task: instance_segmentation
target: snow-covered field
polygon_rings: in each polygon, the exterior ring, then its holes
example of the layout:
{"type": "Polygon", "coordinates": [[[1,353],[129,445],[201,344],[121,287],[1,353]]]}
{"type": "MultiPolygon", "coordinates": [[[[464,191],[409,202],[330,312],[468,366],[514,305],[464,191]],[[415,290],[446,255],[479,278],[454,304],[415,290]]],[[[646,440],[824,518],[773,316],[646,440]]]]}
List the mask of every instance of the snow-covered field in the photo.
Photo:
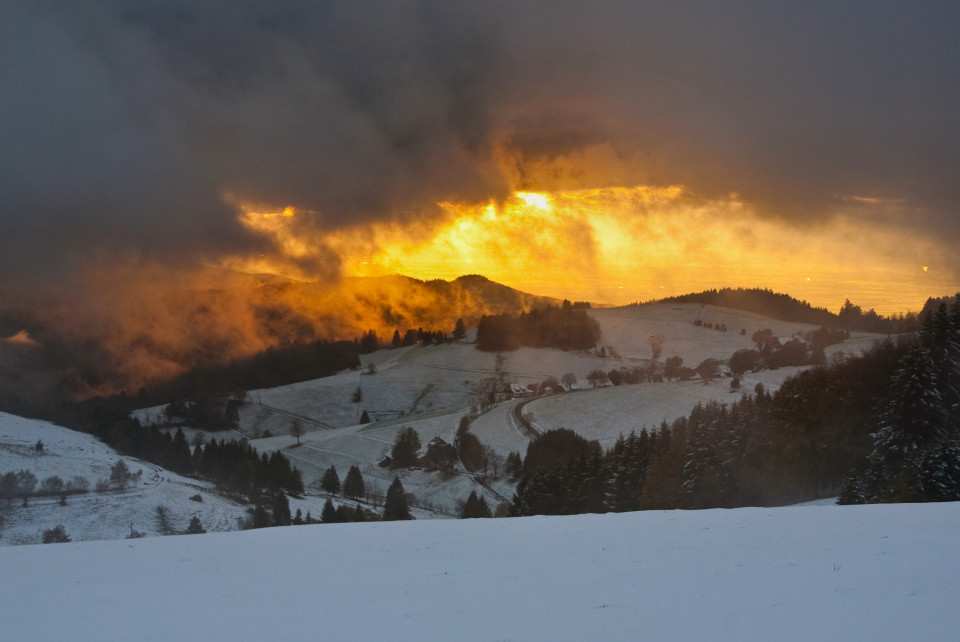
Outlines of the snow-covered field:
{"type": "MultiPolygon", "coordinates": [[[[472,490],[485,493],[489,503],[499,500],[462,474],[442,478],[436,473],[382,469],[376,463],[389,453],[396,433],[407,425],[417,430],[424,447],[435,436],[452,443],[460,418],[470,412],[472,388],[477,381],[494,376],[497,355],[474,349],[475,330],[471,330],[463,343],[382,350],[362,357],[362,369],[286,386],[249,392],[249,402],[241,410],[239,431],[221,435],[228,439],[246,435],[259,451],[282,450],[303,473],[306,485],[317,484],[328,466],[336,466],[341,475],[352,465],[359,465],[366,480],[385,490],[396,474],[421,503],[437,509],[437,518],[454,512],[472,490]],[[288,430],[296,416],[308,431],[298,448],[288,430]],[[357,424],[364,409],[375,422],[365,426],[357,424]],[[359,386],[361,402],[352,401],[359,386]],[[268,431],[273,437],[254,438],[268,431]]],[[[652,356],[650,337],[657,337],[661,344],[661,360],[679,355],[687,366],[695,366],[706,358],[727,359],[738,349],[755,347],[750,336],[765,327],[784,340],[817,328],[812,325],[781,321],[742,311],[696,304],[664,304],[590,310],[602,328],[600,342],[606,358],[597,353],[525,348],[502,354],[506,381],[524,385],[571,373],[583,381],[592,369],[610,370],[647,364],[652,356]],[[702,322],[726,325],[725,332],[692,324],[699,317],[702,322]]],[[[567,427],[608,447],[623,433],[657,426],[689,413],[698,402],[735,400],[740,393],[730,391],[730,378],[720,378],[705,386],[697,381],[648,383],[540,397],[524,408],[524,415],[542,430],[567,427]]],[[[471,429],[483,443],[504,457],[513,450],[524,454],[529,437],[518,430],[509,416],[515,401],[506,401],[476,419],[471,429]]],[[[759,382],[772,391],[800,369],[784,368],[745,375],[740,389],[751,392],[759,382]]],[[[861,333],[827,349],[828,357],[840,352],[855,354],[870,346],[879,336],[861,333]]],[[[503,479],[492,482],[502,496],[511,497],[514,485],[503,479]]],[[[161,407],[140,411],[141,421],[159,421],[161,407]]]]}
{"type": "MultiPolygon", "coordinates": [[[[141,477],[126,491],[70,496],[65,507],[55,498],[31,499],[29,507],[0,505],[0,567],[9,581],[0,583],[0,602],[6,606],[2,639],[249,640],[288,638],[423,640],[665,640],[956,639],[955,605],[960,597],[960,504],[837,506],[822,503],[784,508],[662,512],[460,521],[423,519],[448,516],[477,484],[469,475],[383,469],[376,465],[403,426],[415,426],[424,445],[435,436],[451,443],[460,419],[469,409],[471,383],[493,374],[496,356],[460,344],[384,351],[365,356],[365,365],[376,364],[374,375],[355,372],[251,394],[234,437],[270,430],[275,436],[251,440],[260,451],[280,449],[302,470],[309,485],[335,464],[342,477],[349,465],[360,465],[367,483],[384,491],[395,473],[427,508],[415,509],[416,522],[317,525],[186,536],[125,539],[131,528],[156,536],[155,507],[165,504],[178,530],[196,515],[209,531],[233,531],[246,510],[205,484],[116,453],[92,437],[41,422],[0,414],[0,472],[30,470],[39,478],[84,476],[94,486],[120,458],[141,477]],[[41,530],[63,523],[73,543],[37,546],[41,530]],[[294,417],[302,417],[308,431],[299,447],[286,431],[294,417]],[[355,422],[361,407],[380,418],[367,426],[355,422]],[[360,405],[350,399],[359,384],[364,392],[360,405]],[[33,449],[38,438],[45,444],[42,454],[33,449]]],[[[728,325],[725,333],[690,325],[698,306],[648,306],[593,311],[603,327],[603,340],[620,358],[546,350],[522,350],[508,354],[505,369],[517,383],[641,363],[649,356],[649,335],[663,337],[663,357],[679,354],[689,366],[749,346],[752,331],[768,326],[784,338],[811,328],[727,310],[701,309],[703,319],[728,325]]],[[[698,382],[654,383],[552,395],[528,403],[523,413],[541,429],[568,427],[606,444],[621,433],[684,415],[699,401],[732,399],[727,379],[704,385],[698,382]]],[[[470,429],[497,452],[523,451],[528,439],[513,423],[511,410],[519,401],[506,401],[476,419],[470,429]]],[[[748,374],[742,387],[777,387],[795,368],[748,374]]],[[[827,352],[859,352],[877,337],[860,334],[827,352]]],[[[310,493],[290,506],[318,516],[324,497],[310,493]]],[[[509,497],[511,483],[495,479],[494,488],[509,497]]],[[[141,420],[157,419],[159,408],[140,411],[141,420]]]]}
{"type": "MultiPolygon", "coordinates": [[[[259,452],[281,450],[302,472],[310,492],[302,499],[291,499],[291,509],[318,516],[325,497],[315,489],[327,467],[336,466],[341,478],[352,464],[360,467],[367,485],[383,494],[396,475],[414,497],[417,517],[452,517],[472,490],[483,493],[492,507],[512,496],[514,483],[504,478],[489,480],[496,494],[483,487],[459,465],[450,473],[382,468],[377,463],[389,453],[397,432],[408,425],[417,430],[424,448],[436,436],[452,444],[460,418],[470,412],[472,385],[494,375],[497,355],[476,350],[471,342],[476,332],[470,330],[466,342],[439,346],[415,346],[363,355],[363,369],[273,389],[249,391],[238,430],[213,435],[228,439],[248,437],[259,452]],[[291,422],[298,416],[307,430],[300,446],[288,433],[291,422]],[[365,408],[376,421],[362,426],[356,420],[365,408]],[[358,385],[363,392],[360,403],[352,401],[358,385]],[[257,438],[268,431],[274,436],[257,438]]],[[[62,522],[76,540],[123,538],[133,530],[155,535],[155,506],[162,504],[170,510],[173,525],[180,530],[196,515],[208,530],[234,530],[246,508],[218,495],[210,485],[176,475],[140,461],[121,457],[91,437],[46,424],[0,415],[0,472],[30,469],[40,480],[52,474],[67,480],[77,474],[87,478],[92,488],[118,459],[125,459],[132,471],[144,470],[135,487],[122,493],[94,493],[69,497],[65,507],[54,498],[32,500],[30,507],[0,507],[7,521],[0,533],[0,545],[37,543],[41,531],[62,522]],[[39,437],[48,445],[42,456],[31,448],[39,437]],[[204,502],[188,500],[199,493],[204,502]]],[[[503,354],[506,379],[523,384],[572,373],[583,379],[590,370],[645,365],[651,355],[650,336],[660,337],[663,358],[679,355],[691,366],[708,357],[725,359],[738,349],[751,346],[752,332],[768,327],[785,339],[814,327],[778,321],[744,312],[689,303],[591,310],[601,326],[605,358],[595,352],[523,349],[503,354]],[[725,333],[691,324],[698,314],[702,320],[728,326],[725,333]]],[[[705,385],[697,381],[648,383],[557,394],[539,398],[524,406],[523,414],[541,430],[566,427],[608,446],[622,433],[647,428],[689,413],[696,403],[737,398],[723,377],[705,385]]],[[[530,437],[517,428],[510,412],[519,401],[505,401],[476,419],[470,429],[484,444],[503,457],[514,450],[523,454],[530,437]]],[[[741,389],[750,390],[758,383],[775,390],[796,368],[746,374],[741,389]]],[[[827,351],[857,353],[878,337],[861,333],[827,351]]],[[[137,412],[142,422],[159,422],[162,407],[137,412]]],[[[188,440],[212,435],[186,428],[188,440]]]]}
{"type": "Polygon", "coordinates": [[[156,507],[161,504],[168,509],[171,526],[183,531],[195,515],[208,531],[237,529],[237,519],[245,516],[246,507],[219,495],[208,483],[180,476],[157,466],[133,458],[120,456],[111,448],[91,436],[47,423],[0,413],[0,473],[28,470],[40,481],[54,474],[67,481],[76,476],[87,478],[91,492],[68,496],[66,505],[61,505],[58,497],[31,498],[26,508],[15,498],[9,508],[5,502],[0,502],[0,514],[5,518],[0,533],[0,546],[39,543],[41,531],[62,523],[73,540],[121,539],[127,537],[133,529],[146,535],[157,535],[156,507]],[[95,492],[96,481],[110,478],[110,467],[122,459],[133,474],[143,474],[124,491],[95,492]],[[45,445],[42,453],[35,452],[34,445],[39,438],[45,445]],[[199,502],[189,499],[198,495],[203,499],[199,502]]]}
{"type": "Polygon", "coordinates": [[[960,579],[960,504],[812,506],[455,521],[321,525],[136,540],[0,548],[0,565],[7,581],[0,583],[0,603],[5,605],[3,637],[12,640],[251,640],[284,639],[369,640],[781,640],[956,640],[960,579]]]}

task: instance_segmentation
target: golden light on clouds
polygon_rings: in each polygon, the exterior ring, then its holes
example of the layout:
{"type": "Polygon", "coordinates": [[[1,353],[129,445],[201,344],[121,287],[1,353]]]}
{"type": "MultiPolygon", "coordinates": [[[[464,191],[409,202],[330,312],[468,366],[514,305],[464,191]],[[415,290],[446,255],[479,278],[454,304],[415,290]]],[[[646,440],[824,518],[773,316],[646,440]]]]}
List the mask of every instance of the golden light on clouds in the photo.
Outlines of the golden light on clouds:
{"type": "MultiPolygon", "coordinates": [[[[243,207],[239,217],[248,228],[271,238],[280,255],[237,261],[231,267],[305,277],[310,275],[291,274],[289,264],[320,250],[339,255],[343,276],[376,276],[397,273],[422,279],[450,279],[473,273],[536,294],[613,304],[620,304],[718,287],[767,287],[836,311],[846,298],[887,315],[920,308],[928,296],[951,292],[950,273],[937,282],[928,266],[917,272],[918,258],[937,254],[932,244],[905,234],[897,226],[864,225],[854,212],[837,214],[822,223],[799,226],[759,216],[734,194],[716,201],[691,197],[682,186],[655,187],[641,186],[546,192],[520,191],[502,202],[470,203],[439,203],[442,217],[412,224],[376,223],[322,233],[297,221],[301,214],[290,208],[273,211],[243,207]]],[[[856,204],[861,207],[867,199],[858,197],[856,204]]]]}

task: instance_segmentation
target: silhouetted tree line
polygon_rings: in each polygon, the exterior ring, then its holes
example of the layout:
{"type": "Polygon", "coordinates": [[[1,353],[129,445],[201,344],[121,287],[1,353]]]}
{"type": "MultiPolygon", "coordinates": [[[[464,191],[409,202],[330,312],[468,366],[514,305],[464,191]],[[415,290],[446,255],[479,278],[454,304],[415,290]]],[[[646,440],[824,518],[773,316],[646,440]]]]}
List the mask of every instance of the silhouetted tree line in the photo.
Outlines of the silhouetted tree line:
{"type": "Polygon", "coordinates": [[[275,451],[269,454],[259,453],[245,441],[232,440],[228,441],[211,439],[206,445],[197,445],[191,455],[197,474],[215,482],[219,488],[255,501],[264,493],[272,496],[285,493],[298,494],[303,492],[304,488],[301,474],[281,452],[275,451]]]}
{"type": "MultiPolygon", "coordinates": [[[[689,416],[623,437],[607,452],[570,431],[551,431],[529,444],[512,507],[516,514],[562,514],[649,509],[698,508],[781,504],[835,495],[847,479],[844,494],[854,501],[945,499],[960,491],[960,445],[957,441],[959,403],[951,395],[960,388],[955,348],[960,325],[955,307],[952,318],[952,340],[934,342],[939,348],[929,347],[928,330],[916,344],[904,337],[880,341],[864,355],[802,372],[788,380],[772,396],[760,386],[731,405],[713,402],[697,406],[689,416]],[[930,462],[938,462],[935,484],[926,481],[923,471],[930,470],[930,462]],[[933,370],[940,373],[935,382],[928,378],[933,370]],[[906,380],[924,382],[907,387],[906,380]]],[[[947,327],[943,315],[935,327],[947,327]]]]}
{"type": "Polygon", "coordinates": [[[211,396],[227,394],[233,391],[273,387],[328,376],[347,369],[360,367],[359,355],[362,351],[361,340],[332,342],[324,341],[268,349],[248,358],[197,369],[184,374],[147,392],[156,400],[156,404],[178,399],[194,399],[201,395],[211,396]]]}
{"type": "MultiPolygon", "coordinates": [[[[409,329],[402,336],[399,330],[395,330],[391,343],[391,347],[395,348],[400,347],[411,346],[421,342],[424,345],[441,344],[447,341],[447,336],[445,332],[441,330],[424,330],[422,327],[415,330],[409,329]]],[[[458,324],[462,326],[462,320],[458,320],[458,324]]],[[[453,334],[456,338],[457,331],[456,329],[453,334]]],[[[462,333],[459,338],[462,338],[462,333]]]]}
{"type": "Polygon", "coordinates": [[[593,512],[606,512],[604,470],[602,451],[597,441],[588,441],[570,429],[550,430],[529,443],[523,467],[524,473],[519,482],[513,500],[513,510],[520,515],[545,514],[573,514],[593,512]]]}
{"type": "Polygon", "coordinates": [[[515,350],[522,346],[537,347],[554,347],[567,350],[582,350],[592,348],[600,337],[599,324],[581,308],[575,308],[567,302],[561,307],[548,306],[534,309],[516,316],[508,314],[484,316],[480,321],[477,333],[477,348],[486,351],[502,351],[515,350]]]}
{"type": "Polygon", "coordinates": [[[179,400],[172,401],[165,407],[164,412],[167,421],[173,424],[182,423],[197,428],[214,431],[236,428],[239,421],[239,409],[246,398],[245,390],[231,394],[230,398],[215,397],[201,393],[192,400],[187,401],[179,400]]]}
{"type": "Polygon", "coordinates": [[[262,489],[282,489],[291,493],[303,492],[303,483],[299,472],[282,453],[260,454],[245,441],[212,440],[205,445],[197,445],[192,452],[183,432],[180,428],[171,434],[152,425],[144,426],[129,415],[128,400],[118,397],[109,398],[99,397],[81,402],[65,402],[60,404],[49,418],[56,423],[95,436],[121,453],[151,462],[185,475],[197,474],[209,479],[225,490],[248,497],[262,489]]]}
{"type": "Polygon", "coordinates": [[[461,519],[480,518],[488,518],[492,517],[492,513],[488,504],[482,494],[478,496],[475,490],[471,492],[461,509],[459,514],[461,519]]]}
{"type": "Polygon", "coordinates": [[[847,479],[840,496],[840,503],[960,501],[960,294],[949,308],[943,301],[925,319],[919,337],[899,360],[890,382],[889,393],[881,407],[881,415],[868,458],[847,479]]]}
{"type": "Polygon", "coordinates": [[[50,418],[54,423],[95,436],[121,453],[154,463],[181,474],[189,475],[195,472],[190,447],[181,428],[171,434],[154,426],[142,426],[138,420],[130,417],[127,402],[121,399],[97,397],[83,402],[65,402],[60,404],[50,418]]]}
{"type": "Polygon", "coordinates": [[[225,398],[236,391],[277,386],[331,375],[349,368],[359,368],[360,341],[321,342],[270,349],[248,358],[197,369],[150,388],[141,388],[136,396],[128,396],[125,392],[107,397],[94,397],[83,401],[31,402],[15,396],[0,393],[0,410],[23,416],[47,420],[92,434],[107,432],[114,423],[123,421],[134,409],[169,403],[168,417],[211,429],[235,427],[238,416],[239,399],[225,398]]]}
{"type": "Polygon", "coordinates": [[[840,329],[832,329],[822,326],[816,330],[805,333],[803,337],[795,336],[783,343],[769,328],[758,330],[751,335],[757,349],[742,349],[735,352],[728,361],[731,370],[738,376],[749,370],[754,371],[765,367],[774,368],[826,363],[825,348],[843,341],[849,337],[849,331],[840,329]]]}
{"type": "Polygon", "coordinates": [[[357,504],[352,507],[346,506],[342,504],[338,506],[334,506],[332,500],[328,498],[323,506],[321,514],[321,523],[341,523],[371,521],[380,520],[380,516],[357,504]]]}
{"type": "Polygon", "coordinates": [[[805,301],[767,289],[753,288],[721,288],[650,301],[645,303],[700,303],[747,311],[782,320],[814,324],[853,330],[888,334],[914,331],[919,328],[919,317],[912,313],[888,317],[881,316],[871,309],[865,312],[847,300],[837,315],[824,308],[814,307],[805,301]]]}

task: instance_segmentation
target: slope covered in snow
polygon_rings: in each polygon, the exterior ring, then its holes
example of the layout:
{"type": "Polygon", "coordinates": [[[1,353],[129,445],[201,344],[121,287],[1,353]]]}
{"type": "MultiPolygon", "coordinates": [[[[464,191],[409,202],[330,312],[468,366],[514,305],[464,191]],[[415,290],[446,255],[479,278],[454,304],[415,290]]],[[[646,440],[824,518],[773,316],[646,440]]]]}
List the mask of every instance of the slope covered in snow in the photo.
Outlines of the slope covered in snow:
{"type": "Polygon", "coordinates": [[[146,535],[158,535],[156,507],[161,504],[167,509],[171,528],[184,531],[192,517],[197,517],[208,531],[237,529],[237,519],[245,516],[247,507],[223,497],[214,490],[212,484],[178,475],[160,467],[134,458],[121,456],[94,437],[45,422],[0,413],[0,474],[25,470],[33,473],[40,482],[54,474],[66,481],[80,476],[89,482],[90,492],[68,496],[65,505],[61,505],[59,497],[30,498],[25,508],[17,498],[8,506],[6,502],[0,503],[0,514],[4,518],[0,533],[0,545],[40,543],[40,532],[62,523],[73,540],[122,539],[135,530],[146,535]],[[111,467],[121,460],[136,477],[127,489],[96,492],[96,482],[110,479],[111,467]],[[42,453],[33,448],[39,439],[45,444],[42,453]]]}
{"type": "MultiPolygon", "coordinates": [[[[389,453],[396,434],[407,425],[416,429],[424,446],[435,437],[452,444],[461,418],[476,404],[475,383],[496,374],[497,355],[476,350],[470,330],[466,342],[383,350],[364,356],[362,369],[277,388],[251,391],[240,413],[239,430],[208,434],[186,427],[187,440],[248,438],[261,453],[280,449],[301,471],[313,495],[291,501],[291,508],[318,515],[324,500],[315,489],[326,468],[335,465],[342,479],[350,465],[359,465],[369,489],[382,496],[397,475],[423,516],[452,517],[472,490],[483,493],[492,507],[512,497],[514,483],[502,477],[482,486],[459,463],[451,473],[381,468],[377,463],[389,453]],[[307,430],[300,446],[287,432],[297,417],[307,430]],[[375,420],[366,426],[357,423],[363,409],[375,420]]],[[[765,327],[784,338],[811,330],[813,326],[779,321],[740,311],[692,304],[673,304],[590,310],[601,326],[600,351],[578,352],[526,348],[503,354],[503,380],[524,385],[571,373],[583,380],[590,371],[647,365],[651,356],[650,337],[656,337],[662,348],[661,359],[677,354],[690,366],[707,357],[725,359],[738,349],[752,346],[751,333],[765,327]],[[691,323],[695,319],[729,328],[725,333],[691,323]]],[[[59,507],[54,497],[9,509],[0,544],[36,542],[41,530],[63,522],[78,540],[125,537],[132,528],[152,535],[156,505],[163,504],[171,510],[175,527],[182,530],[194,515],[210,530],[232,530],[246,509],[214,494],[208,484],[181,477],[142,462],[127,460],[132,471],[145,471],[136,488],[124,493],[78,495],[59,507]],[[211,496],[203,503],[189,502],[201,489],[211,496]]],[[[608,446],[620,435],[687,414],[697,402],[737,399],[726,378],[704,385],[698,381],[646,383],[551,395],[534,400],[523,408],[523,414],[541,430],[566,427],[608,446]]],[[[92,438],[45,424],[5,416],[0,422],[0,472],[32,468],[38,479],[55,474],[66,480],[77,474],[86,477],[92,486],[107,475],[118,455],[92,438]],[[40,457],[31,448],[38,437],[48,442],[48,450],[40,457]]],[[[519,428],[512,411],[519,401],[503,401],[475,419],[470,429],[493,454],[524,453],[530,436],[519,428]]],[[[741,389],[750,391],[758,382],[773,390],[797,368],[784,368],[745,375],[741,389]]],[[[870,345],[876,335],[857,335],[829,349],[855,353],[870,345]]],[[[160,422],[162,407],[138,411],[141,422],[160,422]]]]}
{"type": "MultiPolygon", "coordinates": [[[[473,392],[476,382],[496,376],[497,354],[476,350],[474,329],[464,342],[383,350],[362,356],[363,368],[328,377],[270,389],[249,391],[249,403],[240,410],[240,429],[260,451],[280,449],[302,470],[306,485],[316,484],[329,466],[336,466],[341,475],[351,465],[359,465],[366,479],[384,491],[396,474],[421,503],[452,514],[471,491],[486,492],[489,503],[499,499],[470,480],[461,465],[455,475],[382,469],[376,463],[389,453],[396,433],[408,425],[418,431],[423,445],[437,436],[452,444],[460,420],[478,402],[473,392]],[[307,432],[298,448],[288,433],[292,419],[299,416],[307,432]],[[365,409],[374,423],[362,426],[357,422],[365,409]],[[271,438],[255,438],[269,431],[271,438]]],[[[817,328],[813,325],[775,320],[748,312],[695,304],[660,304],[589,310],[602,328],[597,350],[585,352],[525,348],[501,354],[504,381],[525,386],[570,373],[582,381],[593,369],[610,370],[648,365],[652,356],[651,337],[660,342],[661,362],[670,356],[680,356],[686,365],[695,366],[705,358],[728,359],[736,350],[753,347],[752,333],[767,327],[784,340],[817,328]],[[724,332],[692,324],[696,320],[728,328],[724,332]]],[[[698,381],[645,383],[539,397],[522,411],[540,430],[567,427],[608,447],[623,433],[657,426],[689,413],[698,402],[735,400],[740,393],[730,391],[730,378],[720,378],[705,386],[698,381]]],[[[505,401],[474,420],[471,430],[484,445],[503,457],[513,451],[524,453],[530,437],[511,420],[511,409],[518,401],[505,401]]],[[[758,382],[771,391],[800,369],[791,367],[751,373],[743,378],[741,390],[752,391],[758,382]]],[[[828,356],[838,352],[857,353],[871,345],[879,336],[860,333],[827,349],[828,356]]],[[[508,499],[512,494],[512,484],[502,479],[491,483],[508,499]]],[[[161,408],[140,412],[142,420],[157,421],[161,408]]]]}
{"type": "Polygon", "coordinates": [[[928,504],[653,512],[513,519],[321,525],[190,536],[0,548],[0,565],[9,581],[0,583],[0,602],[5,603],[4,636],[8,639],[214,639],[247,640],[317,638],[335,640],[695,640],[956,640],[956,605],[960,595],[960,504],[928,504]]]}

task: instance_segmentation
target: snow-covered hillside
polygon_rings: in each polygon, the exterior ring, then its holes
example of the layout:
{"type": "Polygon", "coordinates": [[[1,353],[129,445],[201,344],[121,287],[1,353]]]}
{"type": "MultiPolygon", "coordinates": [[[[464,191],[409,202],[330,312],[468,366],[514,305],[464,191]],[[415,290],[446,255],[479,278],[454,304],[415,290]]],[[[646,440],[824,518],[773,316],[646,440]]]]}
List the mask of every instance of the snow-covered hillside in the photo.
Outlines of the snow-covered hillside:
{"type": "MultiPolygon", "coordinates": [[[[0,559],[0,567],[11,581],[0,583],[0,601],[7,606],[3,639],[213,639],[256,640],[286,638],[425,640],[848,639],[956,639],[955,605],[960,595],[960,504],[836,506],[827,503],[770,509],[675,511],[485,520],[426,520],[450,515],[479,482],[460,468],[450,473],[380,468],[377,464],[403,426],[415,426],[424,444],[436,436],[452,443],[460,418],[469,411],[471,383],[493,374],[496,357],[464,344],[384,350],[365,357],[365,370],[250,394],[238,431],[220,437],[249,436],[260,451],[279,449],[314,483],[331,464],[343,472],[357,463],[369,485],[384,491],[395,474],[417,498],[416,522],[330,524],[125,540],[131,529],[157,536],[156,506],[165,505],[178,531],[195,515],[209,531],[233,531],[246,508],[219,495],[211,486],[118,454],[92,437],[43,422],[0,414],[0,472],[30,470],[38,479],[86,477],[93,486],[120,460],[140,475],[128,490],[70,495],[64,507],[56,497],[30,499],[30,506],[1,505],[0,546],[0,559]],[[63,523],[73,543],[37,546],[41,530],[63,523]],[[299,446],[285,430],[296,417],[309,429],[299,446]],[[354,419],[362,407],[379,414],[379,420],[362,426],[354,419]],[[362,402],[351,400],[362,384],[362,402]]],[[[603,330],[602,344],[619,356],[524,349],[508,355],[504,368],[519,383],[644,362],[652,334],[663,339],[663,357],[677,354],[691,365],[707,357],[724,358],[749,343],[751,331],[767,326],[783,337],[811,328],[731,311],[698,310],[732,330],[724,333],[691,325],[692,306],[594,310],[603,330]]],[[[520,400],[504,401],[472,422],[471,431],[496,452],[523,451],[529,438],[517,424],[515,409],[541,429],[565,426],[606,444],[620,433],[686,414],[697,402],[736,398],[725,379],[706,384],[689,381],[611,387],[540,397],[519,408],[520,400]]],[[[743,385],[776,388],[795,368],[747,374],[743,385]]],[[[290,505],[318,516],[324,497],[310,492],[290,505]]],[[[511,483],[501,478],[482,490],[493,503],[512,492],[511,483]]],[[[860,334],[830,351],[859,352],[875,338],[860,334]]],[[[141,420],[157,420],[159,408],[139,412],[141,420]]]]}
{"type": "MultiPolygon", "coordinates": [[[[424,446],[437,436],[452,444],[460,420],[476,401],[470,394],[479,379],[494,377],[497,355],[475,349],[472,330],[466,342],[383,350],[364,356],[361,370],[270,389],[249,391],[249,402],[241,409],[239,430],[261,451],[281,449],[302,471],[306,485],[316,484],[330,465],[342,473],[351,465],[358,465],[367,481],[384,491],[396,474],[422,505],[436,509],[436,516],[453,513],[472,490],[483,492],[492,504],[512,496],[513,484],[503,479],[491,481],[501,498],[475,483],[461,466],[455,475],[384,469],[376,465],[390,450],[396,433],[408,425],[417,431],[424,446]],[[297,416],[308,431],[299,448],[287,431],[297,416]],[[370,425],[357,424],[364,409],[374,421],[370,425]],[[256,438],[268,431],[273,437],[256,438]]],[[[661,360],[679,355],[687,366],[695,366],[706,358],[727,359],[738,349],[754,347],[751,334],[767,327],[784,340],[817,328],[811,325],[781,321],[742,311],[695,304],[664,304],[589,310],[601,326],[600,353],[525,348],[502,354],[505,381],[524,385],[571,373],[581,380],[593,369],[609,370],[647,365],[652,355],[650,339],[655,336],[661,345],[661,360]],[[728,328],[725,332],[692,324],[696,320],[728,328]]],[[[735,400],[741,394],[730,390],[730,378],[722,378],[705,385],[697,381],[646,383],[543,396],[523,408],[523,414],[541,430],[566,427],[610,447],[619,434],[657,426],[689,413],[698,402],[735,400]]],[[[518,428],[510,410],[520,402],[506,401],[474,420],[471,430],[481,442],[503,457],[513,451],[524,453],[530,437],[518,428]]],[[[750,373],[743,378],[741,390],[752,391],[759,382],[772,391],[799,369],[793,367],[750,373]]],[[[828,356],[840,352],[857,354],[879,337],[861,333],[827,349],[828,356]]],[[[141,421],[160,421],[162,407],[140,411],[141,421]]]]}
{"type": "MultiPolygon", "coordinates": [[[[282,451],[302,473],[310,492],[302,499],[291,499],[291,509],[318,516],[324,499],[315,489],[326,468],[335,465],[342,478],[351,465],[360,467],[368,489],[382,496],[396,475],[413,496],[417,517],[451,517],[472,491],[483,493],[492,507],[511,498],[515,484],[504,477],[489,479],[485,487],[459,464],[450,473],[382,468],[377,463],[389,452],[397,433],[407,425],[417,430],[423,445],[438,437],[452,444],[461,417],[470,413],[474,383],[494,375],[497,355],[475,350],[472,330],[466,342],[433,346],[414,346],[364,355],[363,369],[273,389],[249,391],[248,403],[242,407],[239,430],[213,434],[219,439],[249,438],[259,452],[282,451]],[[288,433],[291,422],[299,417],[307,431],[300,446],[288,433]],[[364,426],[356,422],[363,409],[376,420],[364,426]],[[353,401],[359,387],[360,402],[353,401]]],[[[196,515],[208,530],[234,530],[246,508],[217,495],[210,485],[164,471],[153,465],[121,457],[91,437],[46,424],[0,415],[0,472],[30,469],[40,480],[52,474],[67,480],[77,475],[87,478],[91,486],[109,475],[109,466],[123,458],[133,471],[145,471],[135,487],[123,493],[94,493],[72,496],[64,507],[55,498],[37,499],[28,507],[0,507],[7,520],[0,534],[0,545],[38,542],[40,531],[62,522],[75,540],[126,537],[132,528],[146,534],[156,534],[155,509],[161,503],[169,509],[174,527],[181,530],[196,515]],[[48,447],[41,456],[31,448],[38,438],[48,447]],[[204,502],[189,501],[199,492],[204,502]]],[[[600,342],[606,354],[527,348],[504,354],[505,379],[524,384],[572,373],[582,379],[593,369],[609,370],[646,364],[651,355],[650,336],[659,337],[663,357],[678,355],[689,365],[709,357],[725,359],[738,349],[751,346],[751,333],[768,327],[784,339],[814,327],[779,321],[744,312],[689,303],[591,310],[603,330],[600,342]],[[722,332],[691,324],[695,318],[728,327],[722,332]]],[[[712,400],[731,401],[738,396],[723,377],[706,385],[696,381],[645,383],[550,395],[533,400],[522,408],[522,415],[540,429],[567,427],[608,447],[621,434],[688,414],[695,404],[712,400]]],[[[511,400],[500,403],[474,420],[470,430],[495,453],[524,452],[530,436],[518,426],[515,410],[521,401],[511,400]]],[[[758,382],[772,390],[797,371],[796,367],[746,374],[741,389],[751,390],[758,382]]],[[[829,350],[856,353],[869,346],[877,336],[859,334],[829,350]]],[[[141,422],[160,422],[162,407],[138,411],[141,422]]],[[[212,436],[186,427],[188,441],[212,436]]]]}
{"type": "Polygon", "coordinates": [[[0,603],[5,604],[4,638],[14,640],[254,640],[277,639],[381,640],[800,640],[956,640],[956,605],[960,599],[960,504],[921,505],[807,506],[785,508],[655,512],[513,519],[322,525],[124,541],[9,547],[0,550],[0,565],[9,581],[0,583],[0,603]]]}
{"type": "Polygon", "coordinates": [[[25,508],[17,498],[8,507],[6,502],[0,503],[0,514],[4,519],[0,532],[0,545],[40,543],[40,532],[62,523],[73,540],[121,539],[127,537],[133,529],[146,535],[157,535],[156,506],[161,505],[167,508],[171,527],[180,531],[185,530],[191,518],[197,516],[208,531],[233,530],[237,528],[237,519],[245,516],[246,507],[222,497],[208,483],[183,477],[152,464],[120,455],[94,437],[44,422],[0,413],[0,474],[25,470],[33,473],[40,482],[54,474],[66,481],[78,476],[89,481],[90,492],[68,496],[64,506],[58,497],[31,498],[25,508]],[[126,490],[101,492],[94,491],[98,481],[109,479],[112,465],[122,460],[133,474],[141,473],[126,490]],[[45,444],[41,454],[33,448],[39,439],[45,444]],[[190,500],[199,496],[202,501],[190,500]]]}

